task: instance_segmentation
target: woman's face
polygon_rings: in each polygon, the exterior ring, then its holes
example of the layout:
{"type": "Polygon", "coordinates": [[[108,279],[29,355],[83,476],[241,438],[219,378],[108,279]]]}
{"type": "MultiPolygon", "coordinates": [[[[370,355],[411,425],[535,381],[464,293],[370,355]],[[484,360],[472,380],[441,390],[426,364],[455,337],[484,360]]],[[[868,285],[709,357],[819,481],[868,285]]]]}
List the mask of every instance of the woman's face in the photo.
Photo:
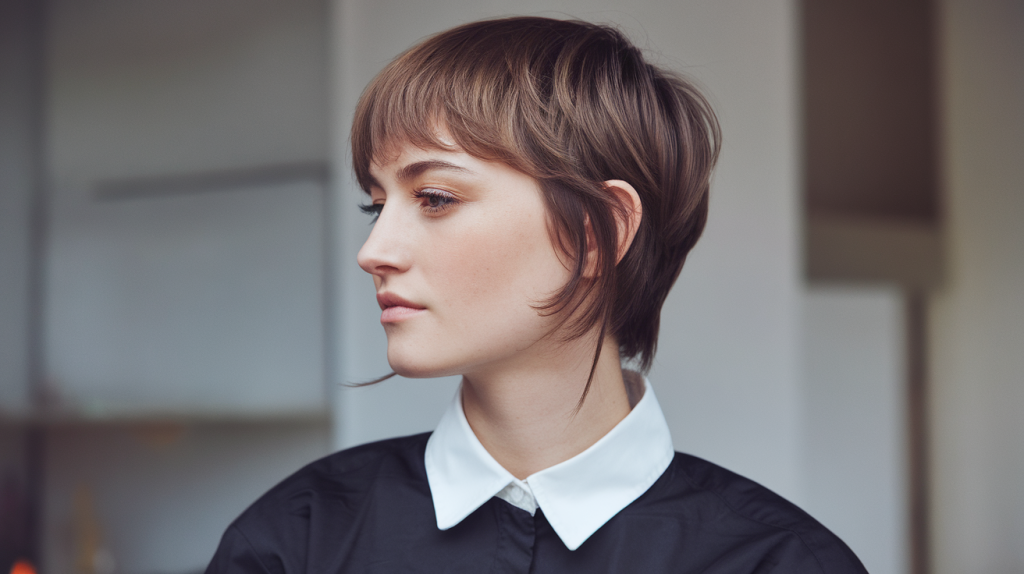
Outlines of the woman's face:
{"type": "Polygon", "coordinates": [[[464,152],[417,148],[405,142],[383,163],[370,166],[376,185],[372,186],[371,201],[379,216],[357,259],[361,268],[373,276],[382,313],[381,321],[388,337],[388,363],[400,375],[415,377],[483,374],[511,366],[522,368],[551,355],[550,345],[536,343],[550,338],[556,318],[541,316],[533,306],[548,300],[571,276],[552,243],[542,192],[534,179],[502,163],[478,159],[464,152]]]}

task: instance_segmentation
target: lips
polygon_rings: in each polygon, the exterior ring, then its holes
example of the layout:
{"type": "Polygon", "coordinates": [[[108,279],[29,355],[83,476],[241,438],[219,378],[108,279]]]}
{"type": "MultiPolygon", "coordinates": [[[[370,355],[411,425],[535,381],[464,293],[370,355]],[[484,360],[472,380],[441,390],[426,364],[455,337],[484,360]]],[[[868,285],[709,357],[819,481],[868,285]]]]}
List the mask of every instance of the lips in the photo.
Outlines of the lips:
{"type": "Polygon", "coordinates": [[[377,296],[377,300],[379,305],[382,310],[392,307],[406,307],[412,309],[420,310],[425,309],[425,307],[408,301],[392,293],[379,293],[377,296]]]}
{"type": "Polygon", "coordinates": [[[416,314],[424,310],[424,306],[413,303],[391,293],[379,293],[377,296],[378,303],[382,311],[381,322],[386,323],[395,322],[416,314]]]}

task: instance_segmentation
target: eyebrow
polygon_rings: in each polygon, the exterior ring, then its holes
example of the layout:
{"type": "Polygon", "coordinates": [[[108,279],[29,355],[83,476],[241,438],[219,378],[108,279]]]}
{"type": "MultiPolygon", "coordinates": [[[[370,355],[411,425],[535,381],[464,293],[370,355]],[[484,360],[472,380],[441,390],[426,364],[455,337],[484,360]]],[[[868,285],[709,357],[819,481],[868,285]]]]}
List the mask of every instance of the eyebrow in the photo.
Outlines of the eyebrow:
{"type": "Polygon", "coordinates": [[[425,160],[406,165],[397,171],[396,178],[401,182],[406,182],[426,172],[438,170],[443,171],[451,171],[469,174],[475,173],[473,171],[461,166],[442,160],[425,160]]]}
{"type": "MultiPolygon", "coordinates": [[[[426,160],[412,163],[403,167],[396,172],[396,177],[400,182],[405,183],[412,179],[429,171],[437,170],[458,172],[468,174],[474,174],[477,173],[467,168],[442,160],[426,160]]],[[[365,191],[370,194],[370,188],[384,188],[372,174],[369,174],[369,186],[365,191]]]]}

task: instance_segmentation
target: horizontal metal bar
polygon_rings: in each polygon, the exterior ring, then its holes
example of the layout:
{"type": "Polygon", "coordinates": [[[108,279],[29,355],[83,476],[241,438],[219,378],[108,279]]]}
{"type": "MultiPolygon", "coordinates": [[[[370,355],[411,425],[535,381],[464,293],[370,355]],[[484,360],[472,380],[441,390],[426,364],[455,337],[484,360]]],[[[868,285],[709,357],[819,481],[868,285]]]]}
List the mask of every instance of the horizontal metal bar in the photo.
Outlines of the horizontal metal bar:
{"type": "Polygon", "coordinates": [[[176,174],[105,180],[96,183],[93,189],[93,194],[96,199],[102,201],[110,201],[159,196],[188,194],[235,190],[241,188],[308,181],[327,183],[330,171],[328,162],[299,162],[180,174],[176,174]]]}

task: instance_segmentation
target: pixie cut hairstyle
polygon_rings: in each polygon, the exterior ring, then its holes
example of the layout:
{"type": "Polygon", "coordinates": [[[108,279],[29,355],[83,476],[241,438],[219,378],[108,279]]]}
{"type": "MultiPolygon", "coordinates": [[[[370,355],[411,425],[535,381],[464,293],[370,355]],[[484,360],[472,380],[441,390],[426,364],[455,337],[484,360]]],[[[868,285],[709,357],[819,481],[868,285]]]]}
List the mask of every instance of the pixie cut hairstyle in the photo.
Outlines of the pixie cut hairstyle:
{"type": "Polygon", "coordinates": [[[649,64],[641,52],[618,29],[589,23],[533,17],[518,17],[469,23],[430,37],[397,57],[367,86],[357,106],[351,137],[355,175],[364,192],[372,188],[371,164],[391,161],[403,141],[425,149],[461,150],[480,159],[500,161],[536,179],[546,202],[553,241],[571,263],[571,278],[551,299],[537,305],[539,312],[560,316],[571,339],[596,328],[617,338],[621,358],[634,360],[643,372],[649,368],[656,350],[660,309],[687,256],[701,234],[707,218],[709,181],[719,150],[720,134],[716,117],[703,96],[685,78],[649,64]],[[602,183],[614,179],[626,181],[636,189],[642,203],[642,217],[630,248],[618,262],[617,220],[627,215],[624,207],[602,183]]]}

